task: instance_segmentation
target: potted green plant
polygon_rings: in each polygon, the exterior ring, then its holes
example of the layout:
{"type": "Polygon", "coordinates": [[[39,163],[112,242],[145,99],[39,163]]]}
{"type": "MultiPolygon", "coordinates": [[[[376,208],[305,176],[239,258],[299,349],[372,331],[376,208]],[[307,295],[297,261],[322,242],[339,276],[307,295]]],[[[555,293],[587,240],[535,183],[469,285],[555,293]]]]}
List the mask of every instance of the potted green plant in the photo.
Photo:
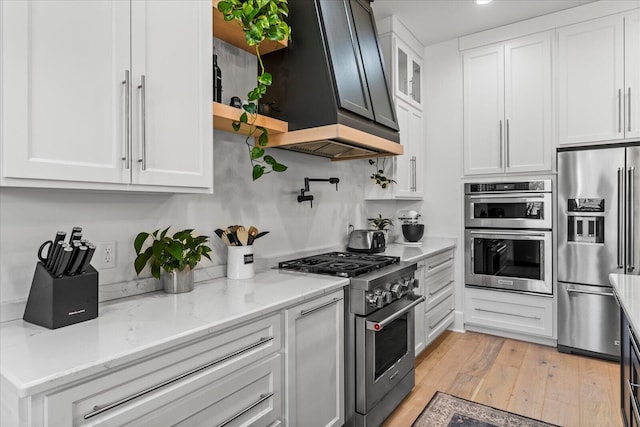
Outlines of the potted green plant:
{"type": "Polygon", "coordinates": [[[145,266],[149,265],[152,276],[161,280],[165,291],[169,293],[179,293],[193,291],[193,269],[203,257],[211,260],[209,253],[212,249],[204,243],[208,242],[209,236],[193,236],[193,229],[187,229],[177,232],[171,237],[167,235],[170,226],[163,230],[156,230],[151,233],[142,232],[137,235],[134,242],[136,257],[133,265],[138,276],[145,266]],[[144,243],[151,237],[150,244],[143,250],[144,243]]]}
{"type": "Polygon", "coordinates": [[[258,85],[247,93],[248,104],[243,105],[243,112],[239,120],[232,124],[234,131],[238,132],[242,124],[249,126],[249,132],[245,140],[248,149],[252,170],[252,176],[254,181],[258,179],[265,174],[273,172],[283,172],[288,168],[276,160],[273,156],[265,155],[265,147],[269,141],[268,131],[264,127],[255,126],[258,110],[258,102],[266,92],[268,86],[272,85],[272,75],[265,70],[260,53],[259,43],[266,39],[274,41],[289,40],[291,35],[291,29],[284,20],[288,13],[287,0],[224,0],[217,3],[218,10],[223,14],[225,21],[236,20],[241,26],[245,34],[245,39],[248,46],[254,46],[260,69],[260,73],[257,78],[258,85]],[[257,146],[251,142],[255,137],[259,138],[257,146]],[[272,169],[267,171],[267,165],[272,169]]]}
{"type": "Polygon", "coordinates": [[[396,181],[385,176],[386,157],[382,157],[382,163],[380,166],[380,159],[379,157],[374,160],[369,158],[368,163],[374,167],[374,171],[370,177],[377,185],[384,189],[388,188],[389,184],[396,183],[396,181]]]}
{"type": "Polygon", "coordinates": [[[392,220],[387,218],[383,218],[381,214],[379,214],[377,218],[368,218],[368,220],[373,228],[377,230],[381,230],[385,231],[389,229],[389,227],[393,226],[393,222],[392,220]]]}

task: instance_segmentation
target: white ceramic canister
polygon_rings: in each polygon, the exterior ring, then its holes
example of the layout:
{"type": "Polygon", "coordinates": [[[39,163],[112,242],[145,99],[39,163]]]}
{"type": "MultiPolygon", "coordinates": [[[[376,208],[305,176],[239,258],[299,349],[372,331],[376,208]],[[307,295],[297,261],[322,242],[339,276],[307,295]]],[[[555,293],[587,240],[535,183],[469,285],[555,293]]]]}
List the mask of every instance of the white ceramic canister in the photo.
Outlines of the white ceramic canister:
{"type": "Polygon", "coordinates": [[[231,279],[244,279],[254,277],[253,248],[250,244],[249,246],[228,246],[227,271],[227,277],[231,279]]]}

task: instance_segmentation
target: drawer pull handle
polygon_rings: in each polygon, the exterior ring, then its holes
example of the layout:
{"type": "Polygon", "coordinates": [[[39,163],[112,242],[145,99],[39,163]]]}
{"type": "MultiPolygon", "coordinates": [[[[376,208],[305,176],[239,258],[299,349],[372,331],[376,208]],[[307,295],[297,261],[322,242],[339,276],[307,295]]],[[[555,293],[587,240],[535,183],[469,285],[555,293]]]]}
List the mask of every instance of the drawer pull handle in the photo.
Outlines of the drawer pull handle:
{"type": "Polygon", "coordinates": [[[613,296],[613,293],[609,292],[599,292],[595,291],[583,290],[571,288],[567,288],[567,292],[572,293],[576,293],[593,295],[606,296],[613,296]]]}
{"type": "Polygon", "coordinates": [[[528,316],[517,314],[503,312],[484,309],[479,308],[475,308],[476,311],[492,313],[499,314],[507,315],[517,317],[536,320],[541,320],[541,318],[536,316],[528,316]]]}
{"type": "Polygon", "coordinates": [[[453,281],[455,280],[450,280],[449,282],[445,283],[445,284],[434,291],[429,293],[428,295],[431,296],[435,295],[437,293],[442,289],[455,282],[453,281]]]}
{"type": "Polygon", "coordinates": [[[627,327],[631,343],[636,354],[638,354],[640,358],[640,351],[640,350],[637,343],[636,338],[633,332],[632,331],[630,326],[627,327]]]}
{"type": "Polygon", "coordinates": [[[333,298],[332,300],[319,305],[310,309],[302,310],[300,313],[300,317],[305,316],[311,313],[333,304],[343,299],[341,298],[333,298]]]}
{"type": "Polygon", "coordinates": [[[428,268],[430,270],[434,269],[449,262],[449,261],[453,260],[453,256],[450,257],[446,259],[446,260],[439,263],[433,266],[429,265],[428,268]]]}
{"type": "Polygon", "coordinates": [[[271,392],[267,394],[261,394],[259,399],[255,402],[238,413],[229,418],[222,423],[217,426],[219,427],[223,427],[230,423],[244,414],[248,412],[260,404],[272,397],[275,393],[271,392]]]}
{"type": "Polygon", "coordinates": [[[634,388],[640,388],[640,385],[632,383],[630,380],[627,380],[628,385],[630,393],[630,398],[632,405],[634,414],[637,421],[640,421],[640,413],[634,392],[634,388]]]}
{"type": "Polygon", "coordinates": [[[84,418],[86,420],[129,402],[140,397],[158,390],[166,386],[186,378],[211,367],[262,345],[273,340],[273,336],[268,337],[263,337],[257,342],[249,345],[212,361],[206,364],[196,368],[136,393],[109,404],[103,405],[98,405],[94,406],[93,411],[85,415],[84,418]]]}

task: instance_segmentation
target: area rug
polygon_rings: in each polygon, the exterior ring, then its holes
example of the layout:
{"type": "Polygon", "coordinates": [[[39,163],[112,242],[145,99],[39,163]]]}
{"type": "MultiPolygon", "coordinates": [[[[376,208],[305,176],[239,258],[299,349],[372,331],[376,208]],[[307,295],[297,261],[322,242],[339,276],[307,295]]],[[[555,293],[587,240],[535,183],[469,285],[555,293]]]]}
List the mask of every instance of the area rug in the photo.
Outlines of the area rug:
{"type": "Polygon", "coordinates": [[[436,393],[413,424],[412,427],[551,427],[558,427],[554,425],[487,406],[456,397],[440,392],[436,393]]]}

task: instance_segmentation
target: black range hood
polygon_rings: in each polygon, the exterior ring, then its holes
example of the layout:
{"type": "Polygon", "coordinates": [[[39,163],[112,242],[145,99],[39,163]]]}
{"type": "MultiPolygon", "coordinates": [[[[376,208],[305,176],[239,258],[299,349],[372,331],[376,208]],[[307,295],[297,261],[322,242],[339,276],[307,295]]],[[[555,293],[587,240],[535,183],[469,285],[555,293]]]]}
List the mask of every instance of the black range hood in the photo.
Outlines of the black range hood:
{"type": "Polygon", "coordinates": [[[269,146],[278,147],[339,160],[402,154],[403,149],[399,142],[398,126],[391,95],[388,86],[371,8],[367,0],[292,0],[289,4],[289,23],[292,29],[292,39],[288,48],[265,55],[263,59],[266,70],[273,75],[273,86],[268,89],[263,102],[273,102],[280,111],[278,118],[289,122],[289,132],[270,136],[269,146]]]}

